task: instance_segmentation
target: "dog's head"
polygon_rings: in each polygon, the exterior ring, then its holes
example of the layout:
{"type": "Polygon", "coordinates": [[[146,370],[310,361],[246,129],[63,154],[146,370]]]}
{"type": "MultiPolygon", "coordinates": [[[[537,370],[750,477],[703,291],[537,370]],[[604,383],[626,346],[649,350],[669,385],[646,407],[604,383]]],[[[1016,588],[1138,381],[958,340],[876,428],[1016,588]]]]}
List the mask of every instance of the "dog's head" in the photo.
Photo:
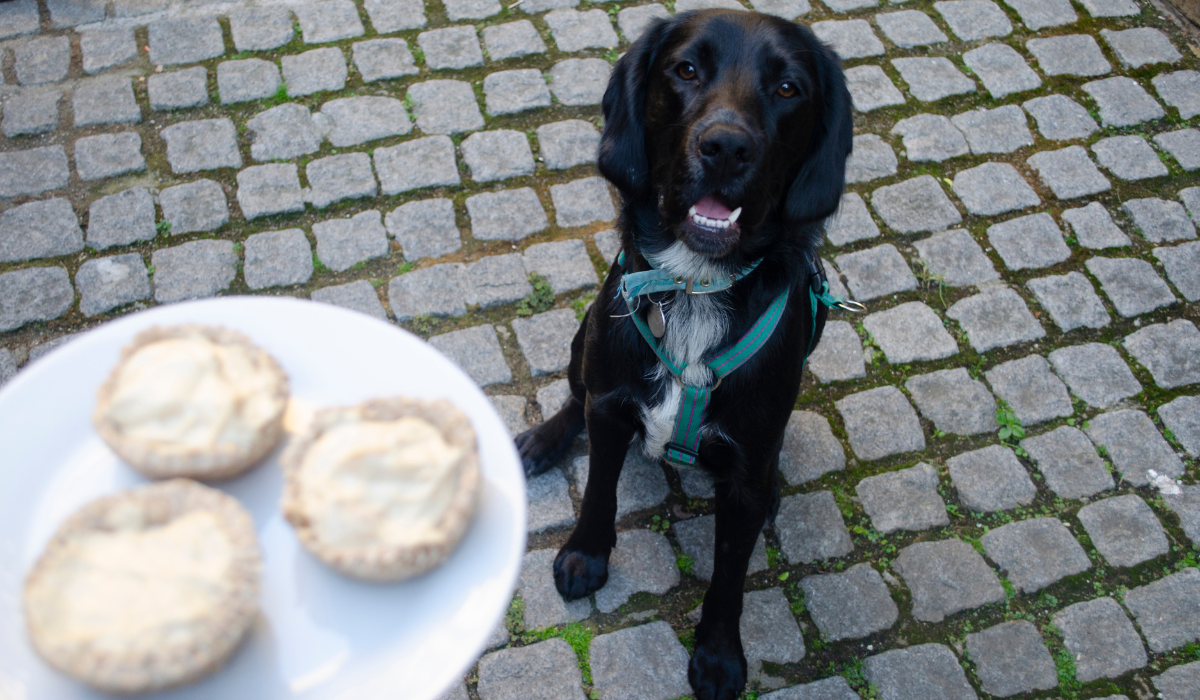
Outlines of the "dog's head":
{"type": "Polygon", "coordinates": [[[598,168],[621,191],[642,251],[655,254],[678,241],[707,260],[741,262],[768,254],[774,244],[790,235],[819,239],[819,224],[837,209],[844,184],[845,163],[853,143],[850,101],[838,60],[807,28],[770,16],[754,13],[711,10],[682,14],[649,27],[617,64],[603,99],[605,125],[599,153],[598,168]]]}

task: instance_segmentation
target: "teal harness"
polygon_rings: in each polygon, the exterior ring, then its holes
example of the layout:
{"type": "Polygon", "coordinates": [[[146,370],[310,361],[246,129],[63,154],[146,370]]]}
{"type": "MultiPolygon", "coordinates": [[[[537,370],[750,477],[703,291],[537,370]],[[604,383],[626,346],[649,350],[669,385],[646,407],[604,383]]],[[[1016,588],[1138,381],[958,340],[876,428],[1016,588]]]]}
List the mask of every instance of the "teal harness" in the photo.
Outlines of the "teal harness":
{"type": "MultiPolygon", "coordinates": [[[[623,275],[619,291],[639,332],[682,389],[682,397],[671,438],[665,447],[663,457],[669,462],[683,466],[694,466],[698,458],[701,430],[712,393],[726,376],[738,368],[763,347],[774,331],[786,307],[790,291],[785,290],[777,296],[749,330],[738,342],[705,361],[717,380],[711,387],[686,384],[681,377],[688,364],[679,362],[663,349],[648,324],[637,312],[641,296],[662,292],[679,291],[692,295],[713,293],[729,289],[735,282],[751,273],[761,261],[756,261],[726,278],[720,277],[695,280],[672,275],[661,269],[623,275]]],[[[810,261],[808,292],[813,320],[813,331],[805,354],[801,359],[802,367],[811,351],[815,336],[818,304],[859,312],[864,307],[856,302],[848,302],[830,294],[827,281],[820,272],[815,261],[810,261]]],[[[623,251],[618,257],[618,264],[624,265],[625,257],[623,251]]]]}

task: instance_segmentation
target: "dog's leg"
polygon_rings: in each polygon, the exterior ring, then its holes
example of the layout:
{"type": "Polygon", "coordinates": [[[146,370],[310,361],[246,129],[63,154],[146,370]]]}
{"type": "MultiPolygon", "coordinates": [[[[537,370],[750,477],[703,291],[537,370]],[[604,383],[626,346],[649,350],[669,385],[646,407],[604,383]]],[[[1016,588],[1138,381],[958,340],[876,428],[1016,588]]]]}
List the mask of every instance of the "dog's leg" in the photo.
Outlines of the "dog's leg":
{"type": "Polygon", "coordinates": [[[741,693],[746,683],[747,665],[740,636],[739,623],[742,610],[742,590],[750,556],[769,513],[770,503],[764,499],[755,499],[744,494],[734,495],[726,485],[718,484],[716,492],[716,534],[713,578],[704,599],[702,618],[695,631],[695,649],[689,664],[689,679],[698,700],[735,700],[741,693]]]}
{"type": "Polygon", "coordinates": [[[582,502],[579,520],[567,542],[560,550],[553,565],[556,588],[565,600],[572,600],[584,597],[601,588],[606,583],[608,558],[616,542],[617,485],[629,444],[635,431],[632,423],[620,416],[596,411],[589,405],[587,420],[590,450],[588,478],[582,502]]]}
{"type": "Polygon", "coordinates": [[[520,455],[527,476],[534,476],[543,473],[558,461],[585,425],[584,414],[584,404],[586,393],[582,379],[582,359],[588,319],[586,315],[571,344],[571,357],[568,369],[568,379],[571,395],[559,411],[536,426],[518,435],[514,441],[520,455]]]}

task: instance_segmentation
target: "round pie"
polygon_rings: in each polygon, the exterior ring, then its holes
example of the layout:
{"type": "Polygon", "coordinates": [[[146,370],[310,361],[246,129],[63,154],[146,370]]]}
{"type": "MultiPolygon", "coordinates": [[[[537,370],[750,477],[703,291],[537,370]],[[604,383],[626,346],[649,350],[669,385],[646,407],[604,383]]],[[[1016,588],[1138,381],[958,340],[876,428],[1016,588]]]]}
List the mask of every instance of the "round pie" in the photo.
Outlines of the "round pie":
{"type": "Polygon", "coordinates": [[[374,581],[397,581],[424,573],[441,562],[456,547],[472,517],[477,501],[480,477],[475,433],[467,417],[445,399],[431,402],[405,398],[376,399],[354,407],[327,408],[317,412],[308,428],[291,442],[281,458],[286,473],[282,509],[302,544],[326,564],[349,576],[374,581]]]}
{"type": "Polygon", "coordinates": [[[97,689],[120,694],[156,691],[192,682],[218,669],[234,651],[257,615],[261,559],[252,518],[231,496],[189,480],[177,478],[94,500],[72,515],[58,530],[26,578],[24,593],[24,609],[30,638],[37,653],[53,667],[97,689]]]}
{"type": "Polygon", "coordinates": [[[221,479],[235,476],[259,462],[280,441],[289,393],[288,377],[273,358],[243,335],[228,329],[195,325],[148,328],[123,349],[120,361],[100,388],[93,422],[100,437],[124,460],[141,473],[152,478],[187,477],[203,479],[221,479]]]}

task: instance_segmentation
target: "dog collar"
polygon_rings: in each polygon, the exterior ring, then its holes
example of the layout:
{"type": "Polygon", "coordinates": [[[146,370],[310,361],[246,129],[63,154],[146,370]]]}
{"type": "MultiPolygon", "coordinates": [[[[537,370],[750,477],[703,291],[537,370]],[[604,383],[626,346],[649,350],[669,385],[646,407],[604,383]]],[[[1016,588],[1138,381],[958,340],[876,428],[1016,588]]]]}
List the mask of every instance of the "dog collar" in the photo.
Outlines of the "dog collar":
{"type": "MultiPolygon", "coordinates": [[[[696,279],[673,275],[663,269],[655,267],[653,262],[646,260],[653,268],[645,272],[629,273],[624,274],[619,292],[629,302],[639,296],[671,291],[681,291],[690,295],[701,295],[727,290],[738,280],[750,274],[760,264],[761,259],[753,262],[726,276],[705,277],[696,279]]],[[[622,250],[617,259],[618,264],[624,265],[625,255],[622,250]]]]}

